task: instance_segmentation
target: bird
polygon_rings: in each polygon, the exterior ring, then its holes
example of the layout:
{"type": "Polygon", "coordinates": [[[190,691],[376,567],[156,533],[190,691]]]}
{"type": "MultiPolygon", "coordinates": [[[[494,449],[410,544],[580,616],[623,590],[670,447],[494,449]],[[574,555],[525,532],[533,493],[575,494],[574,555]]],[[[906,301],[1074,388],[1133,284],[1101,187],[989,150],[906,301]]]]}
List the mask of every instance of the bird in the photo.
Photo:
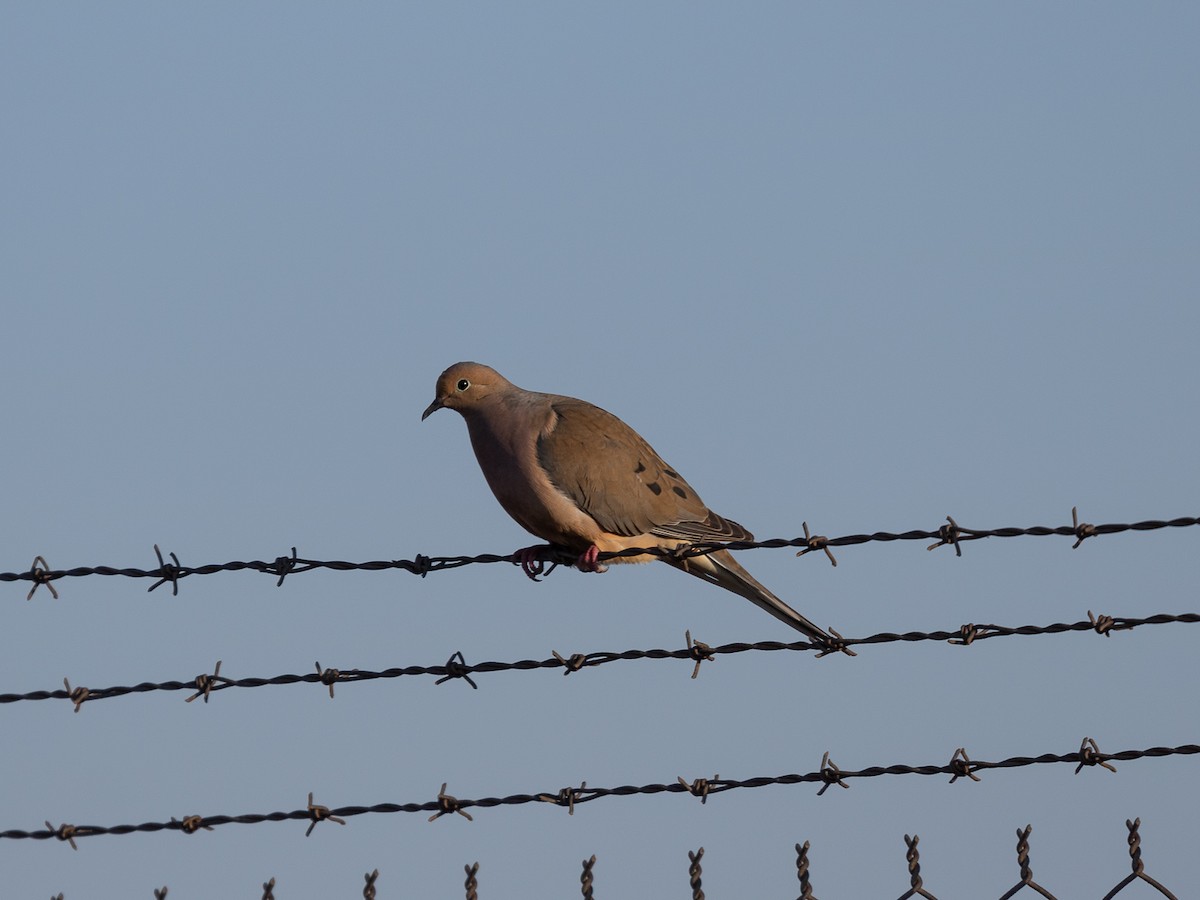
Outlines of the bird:
{"type": "MultiPolygon", "coordinates": [[[[459,362],[446,369],[437,379],[434,399],[420,416],[422,421],[440,409],[453,409],[465,419],[473,450],[487,483],[504,510],[529,533],[577,556],[575,567],[588,572],[605,571],[598,554],[635,548],[659,548],[675,552],[697,543],[753,540],[753,535],[741,525],[710,510],[686,480],[655,451],[643,437],[614,414],[581,399],[520,389],[491,367],[475,362],[459,362]]],[[[759,583],[724,548],[695,556],[641,554],[612,558],[610,562],[644,562],[655,558],[741,596],[824,647],[832,644],[831,636],[759,583]]],[[[533,561],[544,548],[537,545],[515,553],[529,577],[534,577],[533,561]]]]}

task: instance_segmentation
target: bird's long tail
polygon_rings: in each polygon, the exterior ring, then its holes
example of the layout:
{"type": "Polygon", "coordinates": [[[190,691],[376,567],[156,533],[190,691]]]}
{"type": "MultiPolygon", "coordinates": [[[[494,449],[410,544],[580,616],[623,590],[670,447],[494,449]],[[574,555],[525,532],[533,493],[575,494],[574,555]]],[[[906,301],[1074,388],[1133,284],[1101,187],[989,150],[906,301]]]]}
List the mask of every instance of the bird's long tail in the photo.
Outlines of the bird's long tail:
{"type": "Polygon", "coordinates": [[[663,557],[665,561],[676,567],[741,596],[816,642],[826,644],[832,641],[831,636],[792,608],[756,580],[725,550],[718,550],[709,554],[681,560],[663,557]]]}

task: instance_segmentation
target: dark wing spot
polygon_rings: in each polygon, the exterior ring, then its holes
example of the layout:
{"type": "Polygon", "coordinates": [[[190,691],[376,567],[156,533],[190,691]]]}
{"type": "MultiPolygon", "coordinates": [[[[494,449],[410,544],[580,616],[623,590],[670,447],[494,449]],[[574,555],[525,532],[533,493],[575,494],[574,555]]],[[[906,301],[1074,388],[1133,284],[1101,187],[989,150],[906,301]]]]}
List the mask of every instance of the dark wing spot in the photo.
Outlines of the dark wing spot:
{"type": "Polygon", "coordinates": [[[651,482],[645,486],[656,495],[662,494],[662,487],[656,482],[651,482]]]}
{"type": "Polygon", "coordinates": [[[635,470],[635,474],[639,474],[647,470],[644,463],[639,460],[637,467],[635,470]]]}
{"type": "Polygon", "coordinates": [[[680,487],[674,486],[671,490],[681,498],[687,499],[687,492],[680,487]]]}
{"type": "Polygon", "coordinates": [[[679,474],[672,470],[668,469],[664,469],[665,474],[672,478],[680,478],[679,474]]]}

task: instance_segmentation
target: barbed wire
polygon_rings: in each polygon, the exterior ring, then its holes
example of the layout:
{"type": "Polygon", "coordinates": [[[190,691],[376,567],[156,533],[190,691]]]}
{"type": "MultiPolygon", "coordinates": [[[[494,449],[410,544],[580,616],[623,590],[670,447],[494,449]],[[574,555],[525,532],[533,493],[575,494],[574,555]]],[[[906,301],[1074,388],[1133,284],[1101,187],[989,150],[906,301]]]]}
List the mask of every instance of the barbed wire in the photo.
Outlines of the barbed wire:
{"type": "MultiPolygon", "coordinates": [[[[1115,897],[1133,882],[1139,880],[1152,886],[1164,897],[1178,900],[1172,892],[1146,872],[1141,853],[1140,818],[1126,821],[1128,848],[1132,872],[1105,894],[1105,900],[1115,897]]],[[[1017,841],[1016,850],[1020,879],[998,899],[1008,900],[1026,886],[1047,900],[1056,900],[1055,896],[1033,879],[1029,848],[1032,825],[1016,829],[1017,841]]],[[[919,896],[936,900],[925,888],[920,866],[919,835],[904,835],[906,850],[905,857],[909,879],[909,889],[901,898],[919,896]]],[[[814,900],[809,857],[810,841],[795,844],[795,868],[801,891],[799,900],[814,900]]],[[[705,848],[701,847],[696,851],[688,851],[688,880],[694,900],[703,900],[702,864],[705,848]]],[[[595,867],[598,858],[594,855],[581,862],[580,892],[584,900],[594,900],[595,867]]],[[[477,861],[463,866],[466,878],[463,882],[466,900],[478,900],[478,875],[481,864],[477,861]]],[[[363,875],[365,882],[362,893],[365,900],[376,900],[376,886],[380,873],[377,869],[363,875]]],[[[261,900],[275,900],[276,879],[272,876],[262,887],[261,900]]],[[[155,900],[166,900],[169,888],[154,889],[155,900]]],[[[64,895],[60,893],[54,900],[64,900],[64,895]]]]}
{"type": "MultiPolygon", "coordinates": [[[[273,561],[253,560],[185,567],[174,552],[165,559],[157,544],[153,546],[159,565],[151,569],[105,566],[88,566],[53,570],[42,556],[37,556],[28,571],[0,572],[0,582],[33,582],[26,599],[31,599],[39,586],[45,585],[56,599],[58,594],[53,582],[66,578],[101,576],[156,579],[148,591],[170,583],[173,595],[178,593],[179,582],[186,577],[229,571],[252,571],[275,576],[280,587],[287,576],[320,569],[339,571],[403,570],[420,576],[473,564],[521,563],[521,553],[431,557],[419,554],[412,559],[379,560],[360,562],[300,558],[293,546],[290,555],[276,557],[273,561]]],[[[804,536],[788,539],[781,538],[759,541],[701,542],[676,550],[657,548],[633,548],[599,555],[599,560],[644,555],[685,559],[722,549],[732,550],[801,548],[798,557],[814,551],[823,551],[834,566],[838,565],[831,549],[875,542],[934,540],[927,550],[950,545],[960,557],[963,543],[992,537],[1057,536],[1075,537],[1074,549],[1088,538],[1134,531],[1143,532],[1200,525],[1200,518],[1192,517],[1124,523],[1092,524],[1079,521],[1076,509],[1072,508],[1072,525],[974,529],[958,525],[954,518],[947,515],[947,524],[933,530],[911,530],[900,533],[881,531],[832,537],[810,534],[807,522],[803,523],[804,536]]],[[[547,574],[560,564],[569,565],[576,556],[547,544],[529,559],[549,564],[549,569],[538,568],[531,578],[547,574]]]]}
{"type": "Polygon", "coordinates": [[[499,672],[562,668],[564,676],[584,669],[620,661],[647,660],[686,660],[694,664],[691,678],[697,678],[702,663],[715,661],[716,656],[753,652],[816,651],[818,658],[840,652],[857,656],[852,647],[890,643],[944,642],[963,647],[991,638],[1059,634],[1090,631],[1109,638],[1113,632],[1153,625],[1200,623],[1200,613],[1160,614],[1142,618],[1095,615],[1089,610],[1087,621],[1011,627],[992,624],[967,623],[954,630],[885,632],[858,638],[837,637],[834,645],[828,646],[806,641],[785,642],[771,641],[730,643],[714,646],[692,638],[690,630],[685,633],[686,647],[675,649],[628,650],[620,652],[601,651],[563,656],[556,649],[548,659],[468,663],[460,650],[456,652],[443,664],[394,667],[379,671],[322,667],[318,660],[313,672],[262,677],[233,678],[220,674],[222,661],[218,660],[212,673],[204,673],[184,680],[144,681],[134,685],[97,688],[71,687],[69,679],[64,679],[64,688],[16,693],[0,693],[0,704],[52,699],[71,701],[77,713],[85,703],[128,695],[164,691],[191,691],[186,703],[202,697],[206,704],[213,693],[232,688],[253,688],[304,683],[327,686],[332,699],[335,685],[412,676],[436,676],[438,685],[460,678],[477,690],[478,685],[472,676],[499,672]]]}
{"type": "Polygon", "coordinates": [[[92,836],[177,831],[189,834],[227,824],[256,824],[294,820],[308,822],[307,837],[320,822],[331,821],[344,826],[349,818],[367,814],[432,812],[427,821],[454,814],[474,820],[467,810],[544,803],[566,808],[572,816],[577,806],[603,798],[666,793],[688,793],[706,804],[708,797],[732,790],[819,782],[818,797],[833,785],[848,789],[847,780],[892,775],[951,775],[951,785],[960,779],[980,782],[980,773],[993,769],[1019,768],[1048,764],[1075,764],[1075,775],[1085,768],[1099,766],[1116,773],[1115,761],[1200,754],[1200,744],[1190,744],[1103,753],[1093,739],[1085,736],[1078,751],[1065,754],[1044,753],[1038,756],[1018,756],[996,761],[972,760],[960,746],[946,764],[873,766],[859,770],[841,769],[825,752],[820,768],[807,773],[755,777],[744,780],[700,777],[689,781],[679,775],[674,782],[612,787],[588,787],[586,780],[578,787],[565,787],[558,790],[461,800],[447,793],[445,782],[433,801],[378,804],[369,806],[351,805],[333,808],[314,803],[311,792],[305,808],[261,814],[219,815],[186,814],[182,819],[107,826],[63,824],[56,827],[47,821],[44,830],[0,830],[0,839],[59,839],[77,849],[76,839],[92,836]]]}

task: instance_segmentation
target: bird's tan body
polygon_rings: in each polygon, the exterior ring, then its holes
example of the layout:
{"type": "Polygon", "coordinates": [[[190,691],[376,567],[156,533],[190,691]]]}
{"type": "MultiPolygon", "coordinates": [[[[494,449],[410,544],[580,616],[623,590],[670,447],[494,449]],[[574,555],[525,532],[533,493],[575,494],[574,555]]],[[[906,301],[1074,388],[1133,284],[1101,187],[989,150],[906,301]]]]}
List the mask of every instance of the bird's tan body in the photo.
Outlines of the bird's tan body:
{"type": "MultiPolygon", "coordinates": [[[[505,511],[527,531],[551,543],[580,551],[592,543],[602,550],[622,549],[608,546],[608,536],[593,518],[585,512],[546,478],[538,477],[537,441],[552,430],[555,417],[549,405],[539,404],[521,416],[498,416],[499,428],[489,428],[481,416],[465,416],[472,445],[478,460],[488,460],[488,465],[481,467],[489,486],[505,511]]],[[[527,404],[522,398],[500,398],[491,402],[502,405],[527,404]]]]}
{"type": "MultiPolygon", "coordinates": [[[[609,412],[576,398],[521,390],[487,366],[466,362],[449,367],[438,379],[435,399],[422,418],[442,407],[458,410],[466,421],[473,448],[487,482],[503,508],[526,530],[546,541],[578,553],[654,547],[672,549],[702,541],[750,540],[753,536],[741,526],[710,511],[690,485],[634,430],[609,412]]],[[[818,641],[829,636],[758,583],[723,549],[684,561],[664,560],[683,570],[737,593],[818,641]]],[[[614,558],[613,562],[643,562],[655,557],[644,555],[614,558]]]]}

